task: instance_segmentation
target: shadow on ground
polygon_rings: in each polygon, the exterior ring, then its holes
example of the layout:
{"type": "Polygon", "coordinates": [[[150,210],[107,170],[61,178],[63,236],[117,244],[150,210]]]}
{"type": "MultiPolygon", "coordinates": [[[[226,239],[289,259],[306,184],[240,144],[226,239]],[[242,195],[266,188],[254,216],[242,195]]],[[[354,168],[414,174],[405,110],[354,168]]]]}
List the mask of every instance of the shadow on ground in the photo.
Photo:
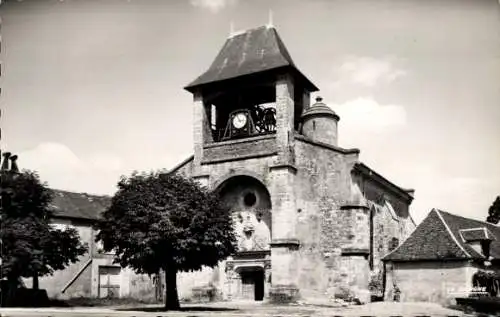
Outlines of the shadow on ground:
{"type": "MultiPolygon", "coordinates": [[[[178,310],[175,311],[185,311],[189,312],[191,311],[195,312],[222,311],[233,311],[231,312],[239,311],[239,309],[233,308],[217,307],[195,306],[189,306],[185,307],[182,307],[178,310]]],[[[166,311],[164,307],[128,307],[126,308],[119,308],[114,310],[119,311],[130,311],[151,312],[164,312],[166,311]]]]}

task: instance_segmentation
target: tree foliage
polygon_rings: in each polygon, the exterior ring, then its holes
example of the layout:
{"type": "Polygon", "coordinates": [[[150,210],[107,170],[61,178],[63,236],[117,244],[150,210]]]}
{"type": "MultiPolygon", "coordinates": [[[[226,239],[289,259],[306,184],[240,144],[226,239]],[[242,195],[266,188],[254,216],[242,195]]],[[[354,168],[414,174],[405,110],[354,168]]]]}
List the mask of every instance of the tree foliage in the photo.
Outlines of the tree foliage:
{"type": "Polygon", "coordinates": [[[86,247],[81,244],[78,234],[75,229],[68,229],[64,230],[54,229],[49,225],[52,215],[50,205],[53,195],[52,191],[43,184],[36,173],[25,171],[21,173],[15,173],[7,170],[1,172],[1,191],[2,203],[0,236],[2,256],[2,275],[13,281],[17,281],[19,277],[36,277],[51,274],[56,270],[64,269],[68,264],[78,261],[78,257],[86,252],[86,247]]]}
{"type": "Polygon", "coordinates": [[[176,272],[200,270],[204,266],[213,267],[235,251],[235,239],[230,212],[219,200],[217,195],[200,186],[192,180],[178,176],[156,172],[158,173],[140,174],[135,173],[129,177],[123,177],[118,184],[118,191],[114,196],[110,207],[103,215],[103,221],[96,226],[99,231],[97,240],[102,240],[104,251],[115,251],[115,260],[123,267],[131,266],[137,273],[156,274],[161,270],[165,271],[166,285],[166,309],[179,309],[179,304],[176,286],[176,272]]]}
{"type": "Polygon", "coordinates": [[[498,224],[500,220],[500,196],[497,196],[496,199],[490,207],[489,206],[487,221],[488,222],[495,224],[498,224]]]}

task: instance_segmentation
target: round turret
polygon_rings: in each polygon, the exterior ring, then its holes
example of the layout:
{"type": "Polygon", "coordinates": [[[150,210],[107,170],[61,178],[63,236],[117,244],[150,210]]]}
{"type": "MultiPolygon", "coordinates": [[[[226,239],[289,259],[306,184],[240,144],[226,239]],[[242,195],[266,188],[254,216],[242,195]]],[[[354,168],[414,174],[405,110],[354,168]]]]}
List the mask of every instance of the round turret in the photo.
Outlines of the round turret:
{"type": "Polygon", "coordinates": [[[316,103],[306,110],[301,116],[302,126],[302,134],[312,140],[330,145],[337,146],[337,129],[339,117],[332,109],[322,102],[322,98],[317,96],[316,103]]]}

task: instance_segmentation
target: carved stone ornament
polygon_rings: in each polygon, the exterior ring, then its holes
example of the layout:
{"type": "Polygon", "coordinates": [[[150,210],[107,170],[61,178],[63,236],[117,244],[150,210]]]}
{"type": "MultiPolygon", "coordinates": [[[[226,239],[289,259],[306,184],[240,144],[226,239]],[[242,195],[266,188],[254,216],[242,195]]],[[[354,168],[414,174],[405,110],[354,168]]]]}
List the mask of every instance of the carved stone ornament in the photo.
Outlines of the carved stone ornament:
{"type": "Polygon", "coordinates": [[[248,211],[244,211],[240,212],[237,212],[238,221],[235,222],[235,232],[237,237],[238,247],[239,251],[255,251],[268,250],[271,239],[271,234],[269,229],[262,219],[262,214],[248,211]]]}
{"type": "Polygon", "coordinates": [[[271,262],[272,261],[268,260],[264,262],[264,269],[266,270],[270,270],[271,268],[271,262]]]}
{"type": "Polygon", "coordinates": [[[226,262],[225,272],[227,272],[225,273],[233,271],[234,267],[234,263],[232,262],[226,262]]]}

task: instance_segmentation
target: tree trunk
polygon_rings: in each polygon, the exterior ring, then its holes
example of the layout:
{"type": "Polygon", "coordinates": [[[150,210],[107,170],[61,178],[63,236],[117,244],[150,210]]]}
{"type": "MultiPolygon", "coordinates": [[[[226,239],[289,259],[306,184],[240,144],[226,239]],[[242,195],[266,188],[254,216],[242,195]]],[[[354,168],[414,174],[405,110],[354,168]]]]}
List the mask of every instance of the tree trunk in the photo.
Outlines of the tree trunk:
{"type": "Polygon", "coordinates": [[[8,276],[7,279],[7,285],[8,283],[7,290],[5,298],[3,294],[2,295],[2,301],[0,301],[1,307],[9,307],[15,305],[15,297],[19,283],[18,277],[12,276],[8,276]]]}
{"type": "Polygon", "coordinates": [[[35,290],[39,289],[39,281],[37,273],[35,273],[37,272],[33,273],[32,280],[32,289],[37,289],[35,290]]]}
{"type": "Polygon", "coordinates": [[[165,306],[166,310],[179,310],[180,306],[179,301],[177,289],[177,269],[172,267],[168,267],[165,271],[166,293],[165,306]]]}

